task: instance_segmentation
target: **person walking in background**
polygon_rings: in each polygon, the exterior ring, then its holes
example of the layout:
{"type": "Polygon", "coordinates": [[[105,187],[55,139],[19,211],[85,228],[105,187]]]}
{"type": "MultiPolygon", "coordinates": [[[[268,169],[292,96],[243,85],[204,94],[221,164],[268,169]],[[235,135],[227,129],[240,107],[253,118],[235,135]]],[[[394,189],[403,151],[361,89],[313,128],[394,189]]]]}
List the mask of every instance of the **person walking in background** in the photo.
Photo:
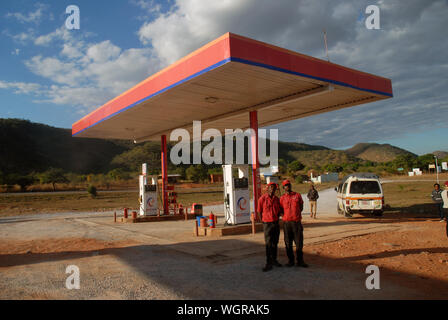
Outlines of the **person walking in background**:
{"type": "Polygon", "coordinates": [[[293,267],[295,262],[293,248],[293,241],[296,246],[296,266],[306,268],[309,266],[304,262],[303,255],[303,227],[301,223],[302,218],[301,213],[303,209],[303,200],[300,194],[292,191],[290,180],[284,180],[282,183],[285,193],[280,199],[281,210],[283,213],[283,223],[284,239],[287,256],[289,260],[287,267],[293,267]]]}
{"type": "Polygon", "coordinates": [[[261,217],[263,224],[266,252],[266,264],[262,271],[265,272],[271,270],[275,266],[279,267],[283,266],[277,261],[277,251],[280,233],[279,222],[279,218],[281,211],[279,198],[275,194],[277,186],[274,182],[268,184],[267,192],[260,197],[258,203],[258,213],[261,217]]]}
{"type": "Polygon", "coordinates": [[[310,206],[311,218],[312,218],[316,219],[317,207],[317,200],[319,197],[318,191],[315,188],[313,184],[312,183],[308,192],[307,197],[309,200],[310,206]]]}
{"type": "Polygon", "coordinates": [[[442,189],[441,191],[440,186],[437,182],[435,185],[434,183],[434,189],[432,192],[431,197],[436,206],[437,211],[440,217],[440,222],[443,222],[444,220],[443,208],[442,189]]]}
{"type": "Polygon", "coordinates": [[[447,222],[446,229],[446,233],[448,238],[448,181],[446,181],[444,185],[446,190],[442,191],[441,197],[442,195],[443,207],[445,221],[447,222]]]}

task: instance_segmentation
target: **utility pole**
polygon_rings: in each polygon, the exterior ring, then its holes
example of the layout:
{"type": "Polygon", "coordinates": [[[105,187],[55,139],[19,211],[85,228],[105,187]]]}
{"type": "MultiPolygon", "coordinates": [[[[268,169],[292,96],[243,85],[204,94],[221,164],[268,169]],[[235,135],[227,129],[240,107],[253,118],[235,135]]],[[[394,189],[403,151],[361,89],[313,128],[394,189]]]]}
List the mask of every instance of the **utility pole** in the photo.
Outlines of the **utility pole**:
{"type": "Polygon", "coordinates": [[[438,169],[438,165],[437,156],[434,155],[435,160],[436,164],[436,175],[437,183],[439,183],[438,169]]]}
{"type": "Polygon", "coordinates": [[[327,36],[325,28],[323,31],[324,38],[325,50],[327,61],[330,62],[329,56],[328,53],[327,40],[327,36]]]}

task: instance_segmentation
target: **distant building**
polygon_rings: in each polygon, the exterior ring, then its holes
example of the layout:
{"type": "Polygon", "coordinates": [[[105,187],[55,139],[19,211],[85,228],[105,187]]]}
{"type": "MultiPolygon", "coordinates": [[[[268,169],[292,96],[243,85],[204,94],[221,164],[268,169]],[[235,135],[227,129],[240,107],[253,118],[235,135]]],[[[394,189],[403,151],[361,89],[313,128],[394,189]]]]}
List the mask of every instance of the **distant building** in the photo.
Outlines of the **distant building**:
{"type": "Polygon", "coordinates": [[[317,171],[316,171],[312,169],[308,171],[307,174],[309,178],[310,176],[310,179],[317,177],[318,175],[317,171]]]}
{"type": "Polygon", "coordinates": [[[311,181],[314,183],[322,183],[335,181],[337,182],[339,178],[339,174],[337,173],[326,173],[315,177],[311,176],[311,181]]]}
{"type": "MultiPolygon", "coordinates": [[[[168,177],[168,183],[170,184],[174,184],[179,183],[179,182],[181,179],[181,175],[179,174],[169,174],[168,177]]],[[[161,183],[162,180],[161,179],[162,176],[160,174],[158,177],[158,181],[161,183]]]]}
{"type": "Polygon", "coordinates": [[[266,184],[272,183],[270,182],[277,183],[278,185],[279,181],[279,177],[274,175],[272,176],[267,176],[266,179],[266,184]]]}

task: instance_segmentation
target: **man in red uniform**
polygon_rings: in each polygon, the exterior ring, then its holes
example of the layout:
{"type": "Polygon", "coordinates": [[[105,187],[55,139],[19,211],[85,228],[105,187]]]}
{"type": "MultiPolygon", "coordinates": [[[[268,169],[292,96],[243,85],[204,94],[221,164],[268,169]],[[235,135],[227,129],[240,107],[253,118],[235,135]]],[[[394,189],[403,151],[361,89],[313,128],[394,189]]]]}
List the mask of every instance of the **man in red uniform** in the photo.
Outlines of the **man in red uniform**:
{"type": "Polygon", "coordinates": [[[260,197],[258,203],[258,212],[262,219],[265,239],[266,251],[266,265],[263,269],[264,272],[271,270],[274,266],[281,267],[281,265],[277,260],[277,252],[280,230],[279,226],[280,204],[279,198],[275,194],[277,186],[275,183],[270,183],[268,186],[267,192],[260,197]]]}
{"type": "Polygon", "coordinates": [[[296,257],[297,261],[296,266],[306,268],[309,266],[304,262],[303,255],[303,227],[301,223],[302,218],[301,213],[303,209],[303,200],[300,194],[293,191],[292,192],[290,180],[284,180],[282,183],[285,193],[280,200],[281,210],[283,213],[283,222],[284,238],[286,249],[286,251],[289,261],[286,265],[288,267],[294,266],[293,240],[296,246],[296,257]]]}

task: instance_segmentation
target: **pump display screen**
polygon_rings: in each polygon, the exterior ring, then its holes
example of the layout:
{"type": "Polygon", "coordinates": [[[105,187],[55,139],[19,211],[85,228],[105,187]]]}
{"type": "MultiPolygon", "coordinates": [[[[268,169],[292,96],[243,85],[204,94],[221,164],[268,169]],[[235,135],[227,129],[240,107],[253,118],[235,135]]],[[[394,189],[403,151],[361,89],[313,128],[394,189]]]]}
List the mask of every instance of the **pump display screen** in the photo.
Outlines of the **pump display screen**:
{"type": "Polygon", "coordinates": [[[248,179],[246,178],[234,178],[234,187],[240,189],[248,188],[248,179]]]}
{"type": "Polygon", "coordinates": [[[156,192],[156,185],[145,185],[145,192],[156,192]]]}

